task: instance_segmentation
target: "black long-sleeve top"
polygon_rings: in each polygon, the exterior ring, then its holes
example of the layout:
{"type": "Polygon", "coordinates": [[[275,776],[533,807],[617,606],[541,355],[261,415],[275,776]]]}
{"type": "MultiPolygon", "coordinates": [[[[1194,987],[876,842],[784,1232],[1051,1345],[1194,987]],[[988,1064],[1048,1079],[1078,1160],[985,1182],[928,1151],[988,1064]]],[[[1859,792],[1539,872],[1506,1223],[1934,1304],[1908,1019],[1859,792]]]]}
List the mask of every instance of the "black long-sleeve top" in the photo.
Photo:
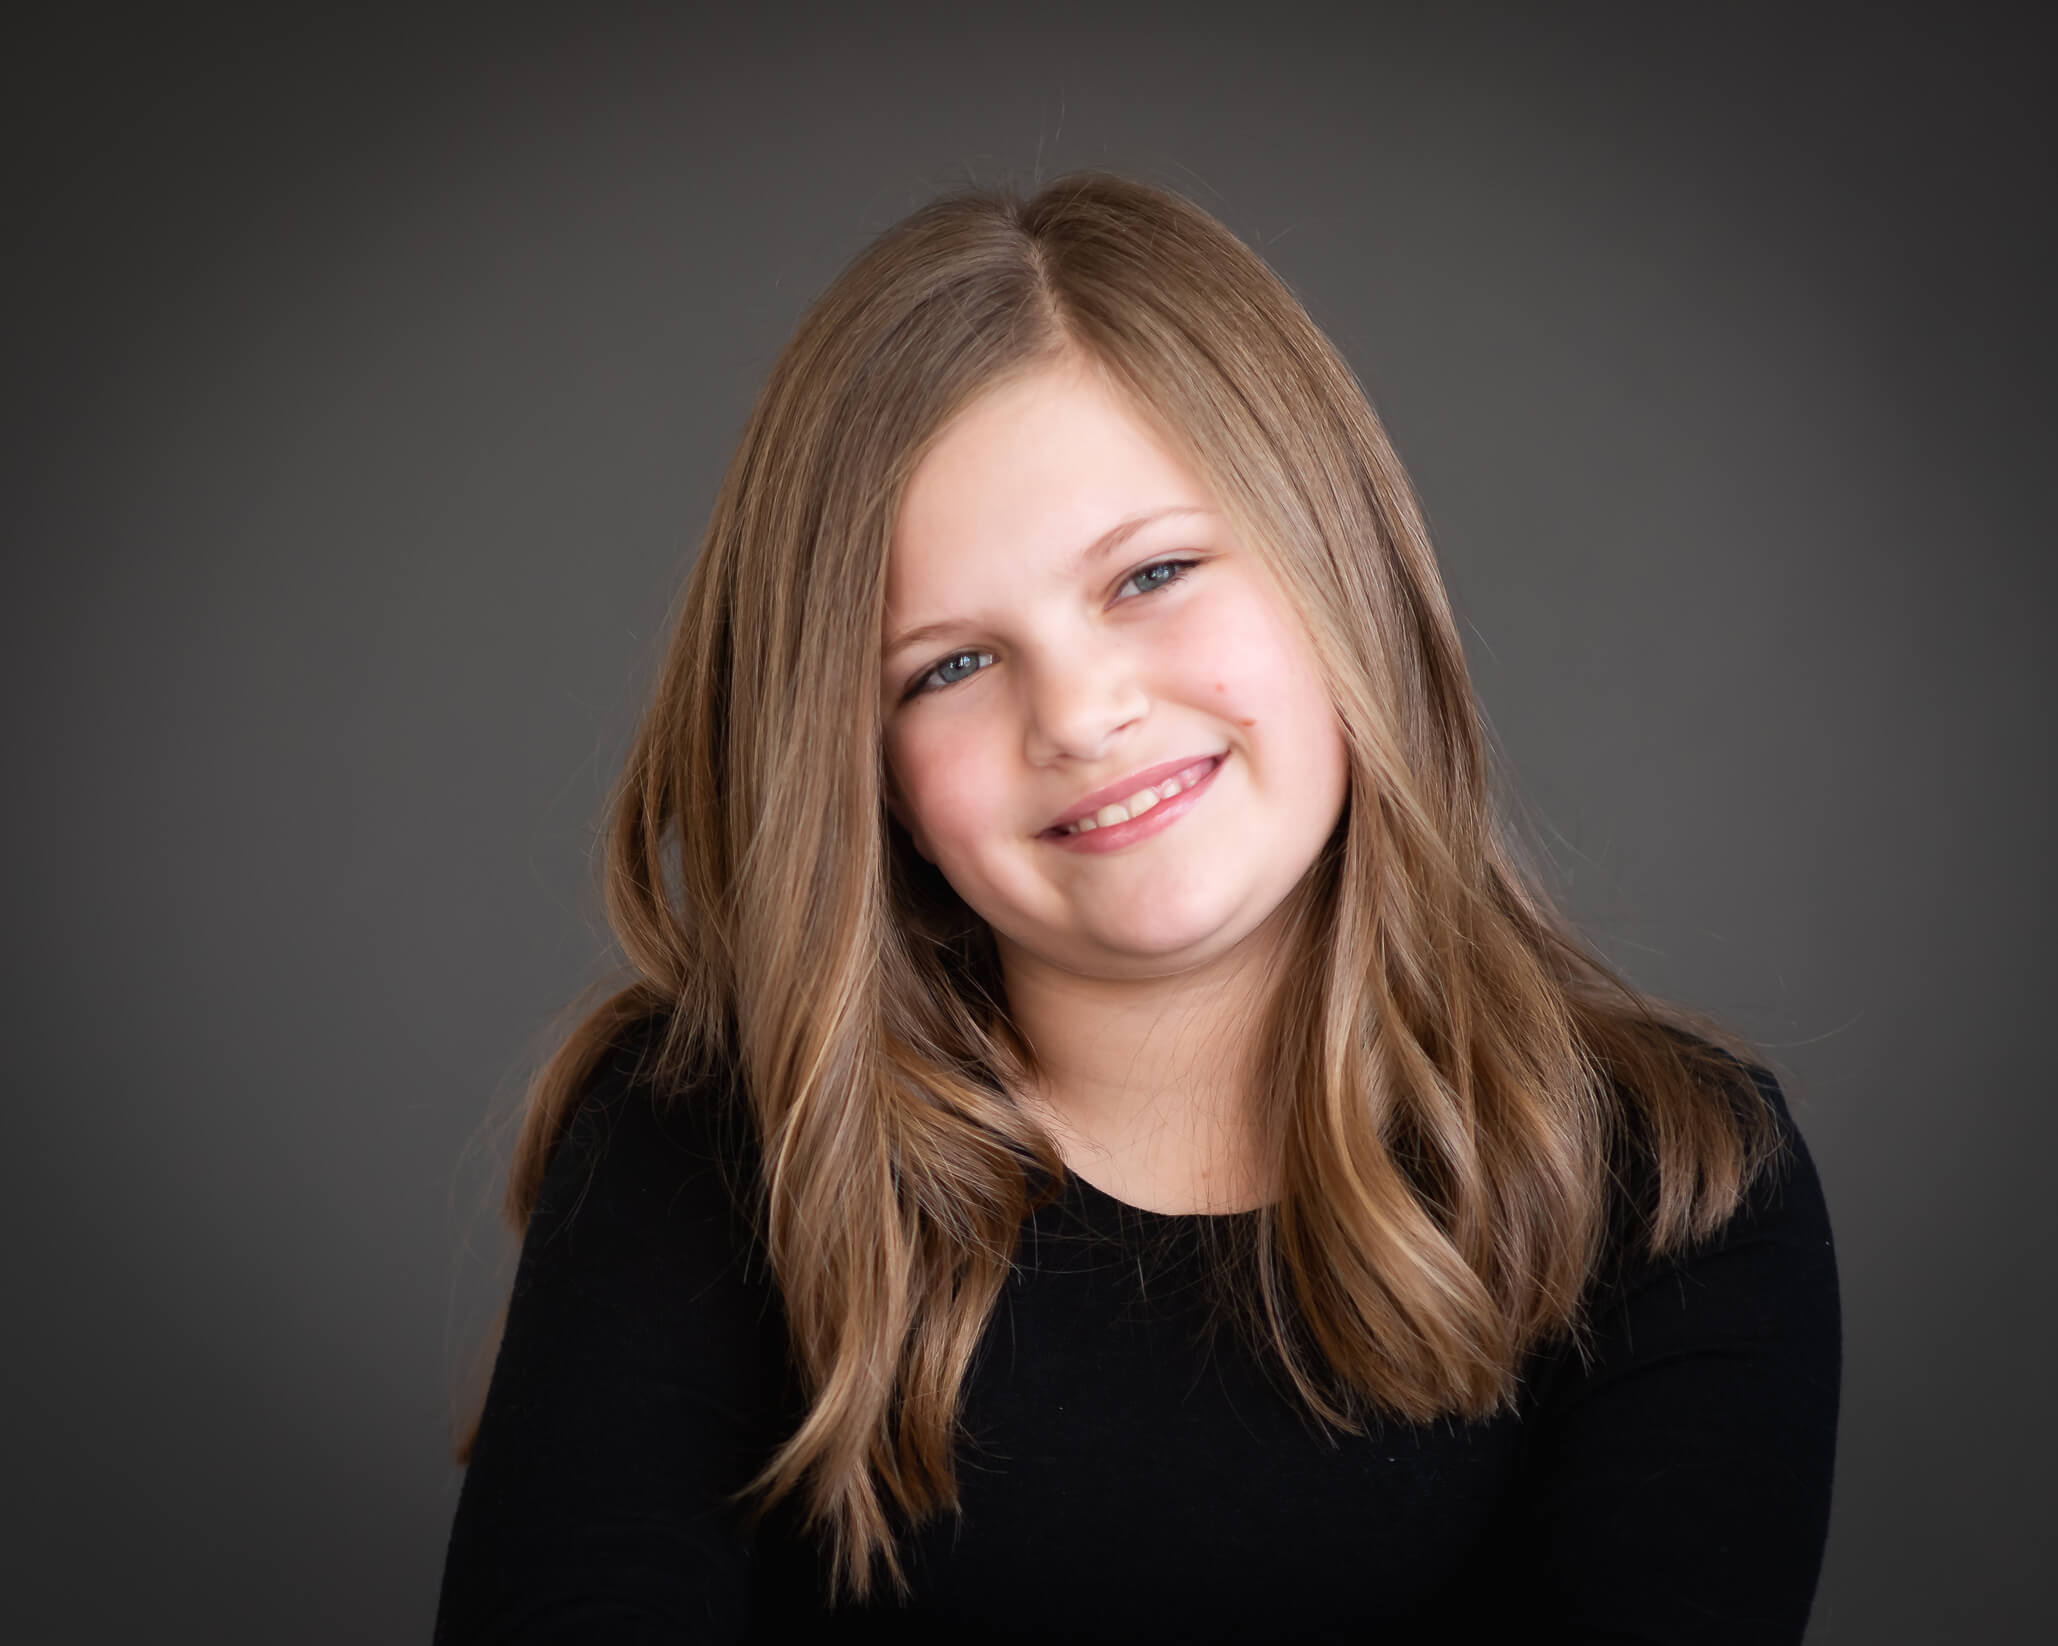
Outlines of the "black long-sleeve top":
{"type": "Polygon", "coordinates": [[[1763,1643],[1801,1641],[1826,1539],[1841,1370],[1840,1302],[1827,1210],[1814,1165],[1773,1076],[1755,1068],[1790,1148],[1719,1234],[1662,1263],[1623,1254],[1596,1278],[1591,1366],[1565,1344],[1534,1355],[1517,1410],[1483,1422],[1385,1420],[1327,1443],[1232,1332],[1201,1333],[1200,1218],[1138,1210],[1068,1174],[1061,1198],[1033,1213],[966,1384],[960,1516],[938,1515],[903,1544],[915,1595],[905,1611],[885,1591],[865,1611],[823,1609],[825,1562],[786,1500],[751,1534],[728,1499],[800,1415],[776,1289],[721,1165],[750,1147],[735,1083],[712,1084],[666,1106],[635,1078],[631,1045],[591,1082],[551,1163],[521,1249],[502,1341],[447,1546],[437,1643],[983,1639],[1763,1643]]]}

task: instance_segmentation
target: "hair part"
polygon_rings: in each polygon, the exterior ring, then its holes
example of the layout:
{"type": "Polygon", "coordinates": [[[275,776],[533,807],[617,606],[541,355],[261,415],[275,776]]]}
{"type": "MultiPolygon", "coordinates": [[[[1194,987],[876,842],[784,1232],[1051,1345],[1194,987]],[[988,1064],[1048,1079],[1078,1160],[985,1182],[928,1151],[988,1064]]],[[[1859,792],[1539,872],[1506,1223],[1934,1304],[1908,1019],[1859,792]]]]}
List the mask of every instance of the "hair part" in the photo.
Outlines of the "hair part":
{"type": "Polygon", "coordinates": [[[1036,1054],[1011,1023],[992,934],[888,815],[877,666],[892,528],[910,476],[936,437],[979,394],[1066,360],[1098,371],[1215,492],[1238,538],[1301,613],[1349,746],[1349,797],[1334,836],[1279,911],[1288,959],[1252,1028],[1253,1066],[1277,1072],[1263,1096],[1261,1150],[1282,1193],[1216,1253],[1219,1303],[1320,1424],[1356,1429],[1376,1415],[1480,1418],[1512,1406],[1528,1352],[1583,1330],[1582,1303],[1618,1227],[1658,1257],[1717,1231],[1779,1147],[1776,1117],[1745,1069],[1759,1052],[1704,1016],[1637,991],[1579,937],[1497,816],[1491,749],[1418,500],[1362,387],[1286,285],[1224,225],[1178,194],[1100,172],[1061,176],[1025,198],[1005,186],[964,190],[920,208],[868,245],[801,319],[752,409],[691,572],[660,676],[610,804],[604,897],[634,978],[577,1026],[532,1081],[503,1208],[519,1234],[579,1097],[610,1050],[644,1024],[662,1025],[652,1081],[684,1102],[717,1075],[745,1091],[760,1158],[746,1191],[782,1299],[807,1413],[737,1498],[757,1514],[793,1493],[828,1544],[837,1594],[905,1588],[898,1532],[955,1503],[960,1392],[1028,1215],[1065,1177],[1058,1149],[1011,1095],[1034,1084],[1036,1054]],[[1624,1226],[1624,1161],[1646,1161],[1653,1192],[1624,1226]]]}

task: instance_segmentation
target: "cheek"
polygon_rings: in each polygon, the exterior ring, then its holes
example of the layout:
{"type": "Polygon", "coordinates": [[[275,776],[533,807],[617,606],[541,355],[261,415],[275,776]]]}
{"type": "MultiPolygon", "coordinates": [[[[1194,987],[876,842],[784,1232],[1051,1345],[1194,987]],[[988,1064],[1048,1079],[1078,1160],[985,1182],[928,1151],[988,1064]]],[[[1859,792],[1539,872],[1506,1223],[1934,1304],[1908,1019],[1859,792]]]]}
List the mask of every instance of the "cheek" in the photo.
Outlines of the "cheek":
{"type": "Polygon", "coordinates": [[[976,837],[993,827],[988,815],[998,792],[998,778],[986,768],[994,742],[989,738],[951,737],[945,729],[924,729],[926,735],[906,735],[892,744],[895,776],[907,811],[930,841],[948,850],[954,841],[976,837]]]}
{"type": "Polygon", "coordinates": [[[1295,633],[1254,589],[1225,589],[1221,598],[1195,604],[1170,638],[1172,664],[1187,680],[1192,699],[1243,729],[1262,728],[1269,719],[1302,700],[1307,688],[1307,670],[1299,659],[1295,633]]]}

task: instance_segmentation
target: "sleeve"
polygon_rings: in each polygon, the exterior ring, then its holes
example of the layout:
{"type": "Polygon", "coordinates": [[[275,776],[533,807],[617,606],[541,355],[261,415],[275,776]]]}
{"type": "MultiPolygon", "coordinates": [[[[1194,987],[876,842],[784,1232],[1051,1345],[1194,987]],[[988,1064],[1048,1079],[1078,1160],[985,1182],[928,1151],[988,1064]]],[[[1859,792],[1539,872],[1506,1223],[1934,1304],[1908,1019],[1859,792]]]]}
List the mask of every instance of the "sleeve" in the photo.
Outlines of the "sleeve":
{"type": "Polygon", "coordinates": [[[448,1543],[434,1638],[439,1646],[567,1640],[617,1642],[742,1639],[747,1620],[748,1542],[740,1511],[725,1500],[760,1466],[774,1440],[784,1330],[747,1227],[722,1172],[717,1131],[704,1122],[720,1093],[696,1088],[667,1109],[629,1078],[634,1061],[618,1053],[589,1086],[553,1156],[522,1244],[502,1338],[448,1543]]]}
{"type": "Polygon", "coordinates": [[[1631,1266],[1595,1311],[1591,1364],[1566,1351],[1525,1426],[1515,1541],[1532,1565],[1525,1584],[1533,1641],[1787,1646],[1803,1640],[1827,1536],[1841,1379],[1841,1305],[1828,1213],[1818,1173],[1773,1076],[1753,1066],[1751,1074],[1776,1111],[1785,1146],[1723,1229],[1682,1256],[1631,1266]]]}

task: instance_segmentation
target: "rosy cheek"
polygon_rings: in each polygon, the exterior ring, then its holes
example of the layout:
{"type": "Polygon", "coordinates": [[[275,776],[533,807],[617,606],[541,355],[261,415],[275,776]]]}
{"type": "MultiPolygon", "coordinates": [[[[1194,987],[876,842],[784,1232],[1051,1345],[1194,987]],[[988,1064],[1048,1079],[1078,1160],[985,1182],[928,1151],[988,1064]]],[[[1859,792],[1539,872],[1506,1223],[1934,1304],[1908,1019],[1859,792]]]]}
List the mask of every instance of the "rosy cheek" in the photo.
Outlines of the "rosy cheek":
{"type": "Polygon", "coordinates": [[[1176,643],[1201,649],[1213,669],[1227,669],[1230,660],[1244,656],[1251,647],[1268,648],[1271,644],[1267,609],[1254,590],[1238,580],[1223,580],[1206,590],[1206,598],[1193,600],[1181,615],[1176,643]]]}
{"type": "Polygon", "coordinates": [[[990,825],[985,813],[992,806],[998,779],[986,769],[987,757],[976,746],[928,750],[921,773],[918,806],[930,835],[940,841],[971,841],[980,836],[990,825]]]}

